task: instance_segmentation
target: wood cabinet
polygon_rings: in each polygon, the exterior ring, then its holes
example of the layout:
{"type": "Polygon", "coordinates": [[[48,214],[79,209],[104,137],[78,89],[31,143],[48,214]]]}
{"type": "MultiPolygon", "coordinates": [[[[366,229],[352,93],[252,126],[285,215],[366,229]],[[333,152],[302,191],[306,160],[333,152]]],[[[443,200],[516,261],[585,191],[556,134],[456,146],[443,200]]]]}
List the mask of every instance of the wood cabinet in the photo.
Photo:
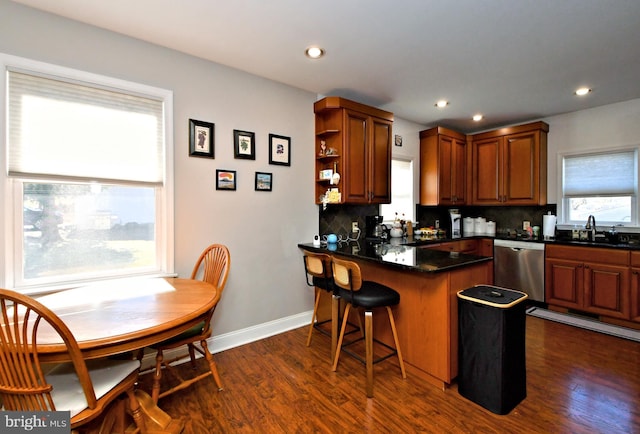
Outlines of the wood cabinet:
{"type": "Polygon", "coordinates": [[[472,205],[545,205],[547,198],[547,139],[548,125],[542,121],[529,124],[504,128],[471,136],[470,201],[472,205]]]}
{"type": "Polygon", "coordinates": [[[464,205],[466,201],[467,149],[467,141],[465,135],[443,127],[437,127],[420,132],[420,205],[464,205]]]}
{"type": "Polygon", "coordinates": [[[379,109],[338,97],[327,97],[314,103],[314,111],[316,119],[316,179],[315,183],[316,203],[321,203],[321,197],[329,189],[337,189],[340,193],[340,198],[329,203],[365,204],[370,203],[391,203],[391,155],[393,114],[379,109]],[[336,170],[341,175],[337,185],[332,184],[329,179],[321,179],[320,174],[322,170],[336,170]]]}
{"type": "MultiPolygon", "coordinates": [[[[429,244],[422,247],[434,250],[452,252],[462,253],[469,254],[474,254],[479,255],[479,245],[480,239],[466,239],[465,240],[442,242],[444,243],[429,244]]],[[[493,256],[491,254],[485,256],[493,256]]]]}
{"type": "Polygon", "coordinates": [[[630,319],[630,254],[629,250],[552,245],[547,245],[546,250],[545,273],[545,289],[546,301],[549,305],[553,305],[619,319],[630,319]]]}
{"type": "Polygon", "coordinates": [[[631,290],[630,299],[630,319],[636,322],[640,322],[640,252],[636,251],[631,251],[631,271],[630,292],[631,290]]]}

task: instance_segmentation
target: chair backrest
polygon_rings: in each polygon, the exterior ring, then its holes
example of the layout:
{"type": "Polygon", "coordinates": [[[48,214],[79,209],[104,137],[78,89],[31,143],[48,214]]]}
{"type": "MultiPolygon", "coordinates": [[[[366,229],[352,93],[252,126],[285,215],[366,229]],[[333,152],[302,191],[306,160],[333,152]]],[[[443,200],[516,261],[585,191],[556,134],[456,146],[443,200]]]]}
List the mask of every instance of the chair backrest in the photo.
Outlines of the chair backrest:
{"type": "Polygon", "coordinates": [[[203,281],[209,282],[217,287],[220,296],[226,284],[230,267],[230,253],[226,246],[219,244],[212,244],[203,251],[197,261],[194,267],[190,278],[195,279],[201,275],[203,281]]]}
{"type": "Polygon", "coordinates": [[[226,246],[219,244],[212,244],[205,249],[198,258],[194,267],[190,278],[194,279],[201,277],[203,281],[208,282],[217,287],[217,294],[215,302],[208,319],[205,323],[205,327],[204,332],[209,331],[211,318],[224,290],[230,269],[230,253],[226,246]]]}
{"type": "Polygon", "coordinates": [[[324,281],[326,288],[332,277],[331,266],[331,258],[328,254],[311,252],[309,251],[304,251],[303,258],[308,286],[314,286],[314,282],[309,280],[309,276],[311,276],[324,281]]]}
{"type": "Polygon", "coordinates": [[[340,287],[347,290],[356,291],[360,290],[362,286],[362,277],[360,268],[358,264],[352,261],[344,260],[334,257],[332,261],[333,272],[333,276],[335,284],[340,287]]]}
{"type": "Polygon", "coordinates": [[[37,340],[39,330],[50,333],[51,328],[56,332],[67,347],[69,355],[79,379],[89,408],[96,409],[97,402],[91,379],[77,342],[70,330],[55,313],[34,299],[11,290],[0,289],[0,401],[6,410],[15,411],[55,411],[56,409],[51,395],[52,387],[46,380],[37,350],[37,340]]]}

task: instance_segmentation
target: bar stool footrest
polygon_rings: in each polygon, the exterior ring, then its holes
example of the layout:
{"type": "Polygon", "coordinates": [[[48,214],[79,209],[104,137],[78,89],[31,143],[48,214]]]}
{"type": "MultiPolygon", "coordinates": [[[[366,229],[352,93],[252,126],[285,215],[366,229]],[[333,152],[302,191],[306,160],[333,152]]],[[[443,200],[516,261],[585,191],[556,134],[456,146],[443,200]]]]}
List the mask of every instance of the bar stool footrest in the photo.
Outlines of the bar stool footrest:
{"type": "MultiPolygon", "coordinates": [[[[373,359],[372,363],[376,364],[385,360],[393,356],[397,355],[397,348],[392,347],[385,343],[374,338],[373,342],[382,346],[390,350],[390,353],[373,359]]],[[[354,352],[347,348],[348,346],[363,340],[365,339],[362,337],[346,343],[343,343],[342,347],[342,351],[343,351],[361,362],[361,363],[366,365],[366,359],[359,354],[354,352]]]]}

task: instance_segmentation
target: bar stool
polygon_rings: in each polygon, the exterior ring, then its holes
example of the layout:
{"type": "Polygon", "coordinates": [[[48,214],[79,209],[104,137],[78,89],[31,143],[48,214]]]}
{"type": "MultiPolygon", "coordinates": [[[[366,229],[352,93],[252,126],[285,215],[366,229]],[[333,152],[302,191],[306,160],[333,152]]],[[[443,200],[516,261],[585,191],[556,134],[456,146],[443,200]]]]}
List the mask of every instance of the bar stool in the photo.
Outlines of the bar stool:
{"type": "MultiPolygon", "coordinates": [[[[335,300],[333,295],[334,293],[334,284],[331,269],[331,258],[328,254],[311,252],[305,250],[303,257],[305,272],[306,282],[308,286],[314,287],[332,294],[332,305],[335,300]]],[[[331,336],[336,334],[327,331],[320,326],[333,320],[330,319],[316,322],[319,303],[321,295],[320,291],[316,289],[314,308],[306,345],[310,346],[313,330],[316,329],[326,335],[331,336]]],[[[335,346],[332,346],[332,359],[334,356],[335,346]]]]}
{"type": "Polygon", "coordinates": [[[373,365],[392,356],[397,355],[403,379],[407,377],[398,339],[397,332],[391,306],[399,304],[400,296],[396,291],[385,285],[371,281],[363,281],[360,268],[357,263],[351,261],[339,259],[334,257],[332,263],[333,277],[339,295],[347,304],[345,309],[334,361],[332,371],[336,371],[341,350],[342,349],[366,365],[366,389],[367,397],[373,397],[373,365]],[[349,313],[352,308],[363,308],[365,312],[364,338],[365,342],[365,359],[345,347],[363,338],[350,342],[343,347],[342,343],[349,313]],[[386,308],[390,323],[395,344],[395,348],[373,338],[373,310],[382,307],[386,308]],[[374,341],[390,350],[388,354],[373,360],[373,347],[374,341]]]}

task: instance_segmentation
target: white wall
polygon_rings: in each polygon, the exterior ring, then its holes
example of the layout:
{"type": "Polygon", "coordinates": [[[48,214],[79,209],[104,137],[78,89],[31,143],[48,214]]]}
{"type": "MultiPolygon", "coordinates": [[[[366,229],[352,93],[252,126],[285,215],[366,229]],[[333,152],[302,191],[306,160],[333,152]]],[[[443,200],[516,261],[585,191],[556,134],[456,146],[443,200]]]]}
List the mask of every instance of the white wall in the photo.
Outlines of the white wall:
{"type": "Polygon", "coordinates": [[[551,117],[543,120],[549,124],[548,145],[548,203],[558,203],[558,153],[618,148],[640,144],[640,99],[628,101],[551,117]]]}
{"type": "Polygon", "coordinates": [[[318,226],[318,212],[314,200],[314,125],[313,104],[317,95],[170,50],[35,10],[4,0],[0,0],[0,52],[160,87],[174,91],[176,270],[181,276],[188,276],[195,261],[202,249],[212,242],[227,244],[231,253],[231,271],[225,293],[214,319],[214,335],[223,334],[308,311],[312,308],[313,293],[304,283],[302,262],[297,243],[311,239],[318,226]],[[188,118],[215,123],[215,160],[188,157],[188,118]],[[268,133],[291,136],[291,167],[268,165],[268,133]],[[233,129],[252,131],[256,133],[256,160],[238,160],[233,157],[233,129]],[[216,168],[236,170],[238,177],[237,191],[216,191],[214,181],[216,168]],[[254,175],[256,171],[273,172],[273,192],[254,192],[254,175]]]}

